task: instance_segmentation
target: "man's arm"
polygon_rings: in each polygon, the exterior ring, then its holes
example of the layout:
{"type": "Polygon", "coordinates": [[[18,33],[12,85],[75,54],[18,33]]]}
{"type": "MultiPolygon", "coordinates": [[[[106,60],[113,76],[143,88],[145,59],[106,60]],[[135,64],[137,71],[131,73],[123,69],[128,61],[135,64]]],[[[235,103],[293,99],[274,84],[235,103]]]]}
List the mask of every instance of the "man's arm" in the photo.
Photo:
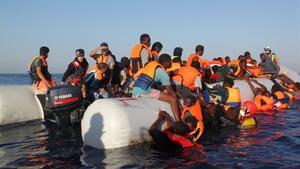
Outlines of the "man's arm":
{"type": "Polygon", "coordinates": [[[39,78],[44,82],[45,82],[46,86],[50,88],[53,87],[52,84],[49,83],[46,79],[42,72],[41,67],[36,67],[36,71],[39,78]]]}
{"type": "Polygon", "coordinates": [[[91,51],[89,55],[91,55],[89,56],[96,60],[99,56],[100,55],[96,53],[100,50],[100,47],[97,47],[97,48],[91,51]]]}

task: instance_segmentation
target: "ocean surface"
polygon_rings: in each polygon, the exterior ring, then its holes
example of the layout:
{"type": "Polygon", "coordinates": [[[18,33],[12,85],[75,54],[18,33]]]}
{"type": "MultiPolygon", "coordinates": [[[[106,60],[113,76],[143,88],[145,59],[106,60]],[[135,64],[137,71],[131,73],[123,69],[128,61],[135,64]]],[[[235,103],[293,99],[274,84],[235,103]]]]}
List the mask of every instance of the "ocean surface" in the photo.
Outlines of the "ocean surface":
{"type": "MultiPolygon", "coordinates": [[[[186,150],[179,152],[162,152],[155,149],[148,143],[140,144],[124,148],[106,151],[97,149],[84,145],[81,138],[80,128],[70,128],[63,130],[57,130],[55,124],[48,122],[39,122],[39,121],[3,127],[0,127],[0,168],[104,168],[192,168],[196,169],[201,168],[238,168],[259,168],[263,169],[268,168],[274,169],[279,168],[290,169],[292,168],[299,169],[300,167],[300,102],[295,102],[292,110],[285,112],[277,112],[272,115],[257,115],[258,124],[257,128],[251,129],[226,128],[216,131],[206,131],[199,144],[196,148],[186,150]]],[[[0,74],[0,85],[19,85],[30,84],[30,80],[27,74],[0,74]]],[[[55,77],[60,82],[61,75],[57,74],[55,77]]]]}

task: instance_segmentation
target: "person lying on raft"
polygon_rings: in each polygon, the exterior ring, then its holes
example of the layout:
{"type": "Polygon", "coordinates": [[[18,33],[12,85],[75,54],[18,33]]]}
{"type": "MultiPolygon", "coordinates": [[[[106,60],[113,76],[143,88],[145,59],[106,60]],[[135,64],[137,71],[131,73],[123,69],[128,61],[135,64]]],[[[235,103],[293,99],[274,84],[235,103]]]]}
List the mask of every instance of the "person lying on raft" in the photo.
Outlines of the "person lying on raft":
{"type": "Polygon", "coordinates": [[[249,85],[254,95],[254,103],[256,106],[258,111],[268,111],[273,110],[273,106],[275,102],[273,98],[270,96],[272,96],[271,94],[263,84],[259,83],[255,80],[251,80],[254,82],[261,87],[255,88],[248,78],[246,81],[249,85]]]}
{"type": "Polygon", "coordinates": [[[159,58],[159,62],[155,61],[150,62],[142,69],[141,70],[142,72],[138,76],[133,88],[132,95],[133,97],[137,97],[152,98],[164,101],[169,103],[174,114],[175,120],[179,121],[179,106],[177,101],[177,97],[170,84],[170,78],[166,71],[165,72],[166,69],[171,67],[172,66],[172,62],[171,57],[167,54],[162,54],[159,58]],[[164,89],[168,92],[166,93],[154,88],[156,85],[156,88],[162,88],[164,89]]]}
{"type": "Polygon", "coordinates": [[[152,137],[156,146],[161,149],[169,150],[173,150],[177,148],[184,148],[193,147],[194,143],[190,140],[188,136],[191,131],[195,128],[197,124],[197,120],[192,116],[187,117],[184,121],[178,121],[173,123],[169,114],[163,111],[160,111],[157,119],[151,126],[149,130],[149,133],[152,137]],[[166,122],[166,129],[162,130],[160,127],[162,123],[163,123],[166,122]]]}
{"type": "Polygon", "coordinates": [[[107,64],[103,63],[99,63],[95,65],[94,65],[87,75],[86,76],[86,82],[85,80],[88,96],[88,98],[90,102],[94,102],[93,101],[104,97],[104,93],[106,93],[105,88],[106,85],[107,87],[108,82],[106,79],[107,64]]]}
{"type": "Polygon", "coordinates": [[[294,96],[293,95],[289,93],[284,91],[284,89],[280,86],[281,85],[277,83],[276,85],[276,83],[272,86],[271,90],[272,94],[272,96],[275,102],[274,106],[276,106],[273,108],[280,109],[290,109],[289,103],[293,100],[294,96]]]}

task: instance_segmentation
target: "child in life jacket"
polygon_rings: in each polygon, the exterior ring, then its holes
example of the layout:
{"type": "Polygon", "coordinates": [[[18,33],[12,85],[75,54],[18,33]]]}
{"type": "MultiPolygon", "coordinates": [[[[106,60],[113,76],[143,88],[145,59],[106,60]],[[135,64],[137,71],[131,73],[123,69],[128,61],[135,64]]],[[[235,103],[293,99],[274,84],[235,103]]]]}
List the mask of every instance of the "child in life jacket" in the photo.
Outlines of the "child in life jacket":
{"type": "Polygon", "coordinates": [[[193,122],[197,121],[194,117],[190,117],[194,119],[192,120],[188,120],[187,122],[181,121],[177,121],[173,123],[169,114],[163,111],[160,111],[157,119],[151,126],[149,130],[149,133],[152,137],[156,146],[160,149],[169,150],[173,150],[179,148],[186,148],[193,147],[194,143],[189,139],[189,133],[195,128],[197,124],[193,122]],[[162,130],[160,127],[162,123],[163,123],[166,122],[166,128],[162,130]]]}

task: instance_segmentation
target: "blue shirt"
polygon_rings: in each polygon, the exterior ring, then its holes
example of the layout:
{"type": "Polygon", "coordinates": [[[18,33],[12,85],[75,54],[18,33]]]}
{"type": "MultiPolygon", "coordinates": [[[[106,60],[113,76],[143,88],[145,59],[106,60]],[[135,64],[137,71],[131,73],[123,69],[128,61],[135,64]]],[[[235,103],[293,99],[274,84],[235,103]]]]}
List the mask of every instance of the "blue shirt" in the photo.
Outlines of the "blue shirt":
{"type": "MultiPolygon", "coordinates": [[[[170,78],[166,71],[161,68],[157,68],[155,72],[154,80],[157,82],[159,82],[163,85],[170,85],[170,78]]],[[[137,96],[150,93],[151,89],[151,87],[150,87],[146,90],[144,90],[138,87],[134,87],[132,93],[133,96],[137,96]]]]}

